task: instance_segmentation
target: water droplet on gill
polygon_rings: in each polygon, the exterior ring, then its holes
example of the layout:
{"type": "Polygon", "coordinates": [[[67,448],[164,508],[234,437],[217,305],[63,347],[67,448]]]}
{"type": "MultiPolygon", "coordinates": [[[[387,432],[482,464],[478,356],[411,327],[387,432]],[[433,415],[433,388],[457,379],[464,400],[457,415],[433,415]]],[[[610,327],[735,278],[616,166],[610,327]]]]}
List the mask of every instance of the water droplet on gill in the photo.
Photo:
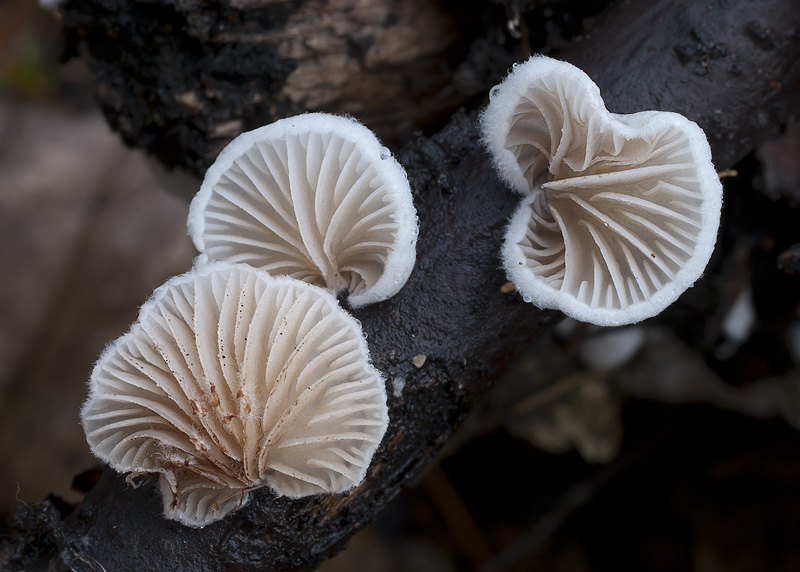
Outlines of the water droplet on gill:
{"type": "Polygon", "coordinates": [[[490,101],[498,95],[499,91],[500,91],[499,86],[495,86],[490,90],[490,94],[489,95],[490,101]]]}
{"type": "Polygon", "coordinates": [[[529,303],[533,302],[531,297],[526,295],[527,296],[523,296],[523,298],[524,302],[529,303]]]}
{"type": "Polygon", "coordinates": [[[380,158],[383,160],[389,159],[391,157],[391,153],[388,148],[384,147],[382,147],[380,151],[380,158]]]}

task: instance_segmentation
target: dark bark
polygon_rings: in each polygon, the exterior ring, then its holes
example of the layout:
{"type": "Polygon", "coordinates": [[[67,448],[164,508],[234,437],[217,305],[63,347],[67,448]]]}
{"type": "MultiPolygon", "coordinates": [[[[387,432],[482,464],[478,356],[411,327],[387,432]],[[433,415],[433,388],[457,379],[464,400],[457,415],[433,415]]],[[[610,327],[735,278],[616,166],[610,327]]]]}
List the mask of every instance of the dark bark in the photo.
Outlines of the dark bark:
{"type": "Polygon", "coordinates": [[[87,45],[98,81],[97,97],[110,124],[128,144],[147,148],[167,165],[186,167],[202,175],[223,147],[239,133],[309,109],[354,114],[390,143],[413,127],[429,123],[444,110],[452,111],[470,95],[489,86],[455,82],[456,70],[481,19],[480,3],[421,0],[241,0],[225,1],[203,0],[69,0],[62,9],[68,56],[78,52],[78,43],[87,45]]]}
{"type": "MultiPolygon", "coordinates": [[[[277,498],[264,488],[256,493],[248,506],[222,521],[197,531],[163,519],[156,489],[148,482],[135,487],[108,470],[71,515],[60,520],[52,503],[23,509],[15,518],[16,533],[0,548],[0,563],[8,570],[34,570],[68,566],[112,570],[309,570],[341,549],[353,533],[374,518],[435,456],[476,401],[508,367],[558,319],[556,313],[540,311],[511,293],[500,293],[505,280],[498,257],[504,226],[518,199],[500,184],[479,142],[473,115],[457,114],[445,129],[431,138],[418,137],[397,155],[408,171],[421,223],[417,266],[406,287],[393,299],[354,313],[364,326],[375,365],[387,376],[391,425],[363,485],[346,495],[331,495],[295,500],[277,498]],[[418,353],[427,356],[421,369],[411,363],[418,353]]],[[[691,0],[650,2],[622,2],[597,21],[593,30],[559,56],[582,66],[603,90],[609,109],[622,112],[656,108],[685,113],[708,131],[718,169],[728,168],[780,124],[788,113],[800,111],[800,15],[795,0],[726,0],[698,3],[691,0]]],[[[166,2],[149,5],[154,9],[174,4],[166,2]]]]}
{"type": "Polygon", "coordinates": [[[628,113],[646,109],[677,111],[698,123],[706,131],[718,169],[731,166],[786,122],[789,115],[798,110],[800,89],[800,61],[797,56],[800,45],[800,6],[795,2],[717,0],[713,2],[631,2],[619,7],[613,24],[604,17],[570,52],[568,60],[589,72],[599,86],[610,111],[628,113]]]}

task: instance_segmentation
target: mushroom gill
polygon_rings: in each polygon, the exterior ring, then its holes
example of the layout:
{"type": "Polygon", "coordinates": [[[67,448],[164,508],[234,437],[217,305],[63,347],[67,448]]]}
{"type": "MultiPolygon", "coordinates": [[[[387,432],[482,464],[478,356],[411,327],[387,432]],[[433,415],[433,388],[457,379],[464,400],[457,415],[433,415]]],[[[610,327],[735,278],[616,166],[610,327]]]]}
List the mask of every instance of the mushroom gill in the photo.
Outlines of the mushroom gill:
{"type": "Polygon", "coordinates": [[[246,504],[250,490],[267,485],[278,494],[293,497],[350,490],[361,481],[388,424],[384,381],[370,362],[362,330],[327,291],[287,277],[274,277],[245,265],[218,263],[204,265],[165,283],[141,309],[137,323],[103,352],[90,378],[90,395],[80,415],[93,453],[121,473],[159,473],[165,516],[191,526],[202,526],[219,519],[246,504]]]}
{"type": "Polygon", "coordinates": [[[199,251],[212,259],[246,263],[265,270],[274,275],[285,274],[337,292],[348,291],[350,304],[355,307],[383,300],[395,294],[405,283],[415,263],[417,230],[416,215],[405,171],[369,129],[352,119],[320,113],[311,113],[285,119],[238,136],[220,155],[208,172],[191,206],[188,224],[189,233],[199,251]]]}
{"type": "Polygon", "coordinates": [[[557,308],[575,319],[602,325],[618,325],[635,322],[659,313],[697,280],[707,263],[715,243],[721,207],[721,185],[712,164],[710,149],[701,128],[678,113],[649,111],[626,115],[608,113],[597,86],[577,67],[541,56],[518,65],[504,82],[492,90],[491,102],[481,118],[484,139],[502,178],[525,197],[510,222],[503,250],[504,265],[510,278],[526,299],[544,308],[557,308]]]}

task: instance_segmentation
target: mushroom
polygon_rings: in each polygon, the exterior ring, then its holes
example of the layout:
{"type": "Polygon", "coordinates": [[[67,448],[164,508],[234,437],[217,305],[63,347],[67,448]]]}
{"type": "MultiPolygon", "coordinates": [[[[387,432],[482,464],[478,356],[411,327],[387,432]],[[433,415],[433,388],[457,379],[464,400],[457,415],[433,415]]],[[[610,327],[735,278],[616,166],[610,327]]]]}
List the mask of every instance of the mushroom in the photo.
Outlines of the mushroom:
{"type": "Polygon", "coordinates": [[[371,131],[353,119],[320,113],[311,113],[285,119],[239,136],[226,147],[209,170],[190,208],[188,231],[198,250],[212,259],[246,263],[274,274],[285,274],[337,292],[348,291],[350,306],[357,307],[389,298],[402,288],[411,272],[416,258],[417,219],[408,182],[403,169],[371,131]]]}
{"type": "Polygon", "coordinates": [[[359,323],[341,308],[330,292],[285,276],[275,277],[246,265],[213,262],[167,281],[141,308],[137,323],[103,352],[90,377],[90,395],[80,415],[92,452],[121,473],[159,473],[165,516],[191,526],[204,526],[245,505],[251,490],[268,485],[276,494],[292,497],[348,491],[360,483],[388,424],[385,383],[371,362],[359,323]]]}
{"type": "Polygon", "coordinates": [[[597,87],[586,74],[571,64],[539,56],[517,65],[511,74],[492,90],[490,103],[480,119],[484,141],[503,180],[524,197],[509,225],[501,255],[509,278],[526,300],[544,308],[555,308],[578,320],[608,326],[633,323],[655,315],[669,305],[702,274],[713,249],[719,224],[722,188],[711,161],[710,149],[703,132],[695,123],[676,113],[652,111],[623,115],[608,113],[597,87]]]}

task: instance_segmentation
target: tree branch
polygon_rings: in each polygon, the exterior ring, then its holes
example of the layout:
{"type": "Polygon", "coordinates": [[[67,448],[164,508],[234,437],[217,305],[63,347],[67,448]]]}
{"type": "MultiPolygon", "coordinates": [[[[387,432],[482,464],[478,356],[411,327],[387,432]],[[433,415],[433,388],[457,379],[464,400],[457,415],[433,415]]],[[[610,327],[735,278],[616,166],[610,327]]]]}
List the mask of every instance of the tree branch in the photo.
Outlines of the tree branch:
{"type": "MultiPolygon", "coordinates": [[[[160,500],[151,481],[135,487],[109,469],[72,514],[62,521],[50,503],[22,509],[15,516],[16,535],[0,544],[0,563],[8,570],[33,570],[82,565],[88,569],[173,571],[260,570],[310,570],[343,547],[351,535],[374,518],[432,460],[474,404],[503,372],[557,321],[557,313],[538,310],[512,293],[500,293],[505,279],[498,256],[504,227],[518,200],[497,179],[477,137],[474,113],[456,115],[443,131],[430,138],[418,137],[397,155],[409,174],[420,219],[418,263],[406,287],[391,300],[354,312],[365,329],[375,366],[386,375],[391,424],[363,484],[346,495],[328,495],[295,500],[279,498],[264,488],[255,493],[249,505],[225,519],[197,531],[162,518],[160,500]],[[419,369],[412,362],[419,353],[427,357],[419,369]]],[[[777,127],[789,113],[800,111],[800,18],[794,0],[732,0],[698,3],[689,0],[650,2],[621,2],[596,22],[594,29],[558,56],[582,66],[600,86],[612,111],[628,112],[654,108],[682,112],[708,131],[718,169],[728,168],[777,127]]],[[[163,0],[149,5],[154,9],[172,4],[163,0]]],[[[200,130],[199,135],[211,142],[211,132],[200,130]]]]}
{"type": "Polygon", "coordinates": [[[236,134],[312,109],[354,114],[390,143],[414,126],[431,123],[444,110],[454,110],[477,89],[490,86],[468,86],[457,83],[455,63],[460,61],[480,22],[480,0],[450,3],[445,0],[208,0],[69,0],[62,9],[68,55],[78,53],[80,45],[87,45],[98,82],[97,96],[109,122],[129,145],[147,148],[167,165],[187,167],[201,176],[223,148],[236,134]]]}

